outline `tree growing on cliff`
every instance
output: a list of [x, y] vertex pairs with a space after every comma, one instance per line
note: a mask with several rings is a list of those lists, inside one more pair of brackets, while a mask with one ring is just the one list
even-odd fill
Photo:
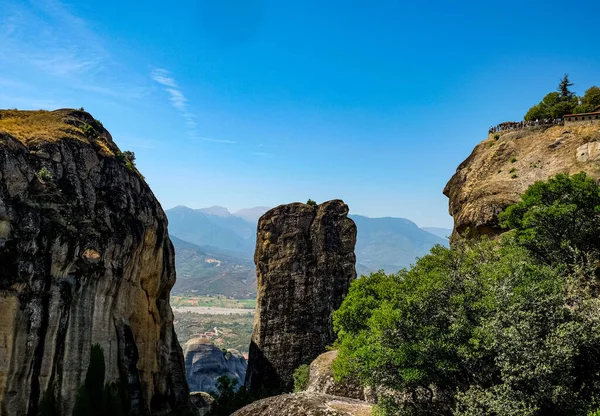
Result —
[[559, 84], [558, 89], [559, 94], [560, 92], [560, 97], [561, 101], [569, 101], [574, 97], [574, 93], [570, 90], [570, 87], [574, 85], [572, 82], [570, 82], [568, 74], [565, 73]]
[[572, 113], [578, 104], [578, 98], [569, 88], [575, 84], [570, 82], [568, 74], [565, 74], [561, 80], [557, 88], [557, 91], [547, 94], [542, 101], [529, 109], [524, 117], [525, 121], [531, 121], [555, 118], [560, 118], [566, 114]]
[[600, 240], [595, 234], [599, 228], [600, 198], [597, 184], [583, 174], [570, 176], [562, 175], [531, 186], [522, 197], [523, 201], [506, 210], [502, 218], [513, 230], [498, 241], [460, 241], [449, 249], [438, 246], [417, 262], [413, 268], [391, 275], [381, 272], [356, 280], [334, 318], [339, 354], [333, 365], [335, 377], [356, 376], [366, 385], [383, 387], [378, 407], [386, 415], [530, 415], [584, 416], [600, 407], [600, 300], [597, 280]]
[[547, 263], [560, 263], [573, 264], [577, 255], [584, 253], [597, 256], [600, 250], [600, 186], [583, 172], [575, 175], [560, 174], [544, 182], [540, 181], [531, 185], [523, 195], [520, 202], [508, 208], [498, 216], [504, 227], [514, 230], [519, 243], [531, 250], [537, 258]]

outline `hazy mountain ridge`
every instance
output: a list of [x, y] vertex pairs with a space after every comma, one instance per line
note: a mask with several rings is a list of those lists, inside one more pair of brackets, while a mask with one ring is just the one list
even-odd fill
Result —
[[[233, 214], [225, 207], [215, 206], [199, 209], [178, 206], [166, 211], [169, 221], [169, 229], [176, 251], [176, 263], [178, 278], [172, 293], [184, 293], [195, 289], [198, 294], [220, 294], [237, 297], [250, 297], [256, 295], [256, 279], [253, 259], [257, 222], [258, 218], [267, 211], [269, 207], [258, 207], [240, 210]], [[448, 245], [448, 240], [419, 227], [408, 219], [391, 217], [371, 218], [359, 215], [350, 215], [358, 227], [356, 250], [357, 261], [356, 268], [359, 275], [383, 269], [387, 272], [395, 272], [415, 262], [415, 258], [427, 254], [432, 247], [437, 244]], [[448, 235], [449, 230], [440, 229]]]
[[175, 261], [177, 273], [177, 280], [171, 294], [181, 294], [193, 291], [200, 295], [221, 294], [238, 298], [250, 298], [256, 296], [256, 277], [254, 263], [248, 259], [241, 258], [235, 254], [217, 248], [206, 246], [201, 247], [170, 235], [176, 254]]

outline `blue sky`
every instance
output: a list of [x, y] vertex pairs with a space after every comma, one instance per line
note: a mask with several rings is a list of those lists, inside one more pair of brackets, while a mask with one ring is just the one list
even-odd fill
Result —
[[371, 216], [397, 216], [409, 218], [421, 226], [452, 226], [442, 189], [458, 165], [487, 134], [488, 126], [507, 120], [517, 120], [568, 72], [579, 94], [592, 84], [600, 85], [600, 46], [597, 26], [600, 4], [594, 0], [571, 3], [547, 1], [459, 2], [437, 1], [415, 2], [222, 0], [132, 1], [2, 0], [0, 19], [0, 108], [34, 108], [85, 107], [110, 130], [119, 147], [136, 152], [137, 164], [165, 209], [179, 204], [197, 208], [220, 204], [233, 210], [260, 205], [271, 206], [294, 201], [344, 199], [353, 213]]

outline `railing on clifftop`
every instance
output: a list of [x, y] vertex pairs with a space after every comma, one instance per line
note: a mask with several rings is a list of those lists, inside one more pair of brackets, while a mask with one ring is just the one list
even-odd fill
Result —
[[489, 130], [489, 134], [500, 132], [502, 131], [517, 130], [530, 127], [545, 126], [549, 126], [564, 125], [564, 118], [557, 118], [555, 119], [546, 119], [531, 121], [509, 122], [500, 123], [496, 126], [492, 126]]

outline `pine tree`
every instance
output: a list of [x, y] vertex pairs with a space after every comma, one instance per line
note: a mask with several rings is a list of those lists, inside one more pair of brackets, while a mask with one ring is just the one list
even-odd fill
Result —
[[560, 97], [562, 101], [569, 101], [574, 95], [574, 93], [568, 88], [574, 85], [574, 84], [570, 82], [568, 74], [565, 73], [562, 79], [559, 84], [558, 89], [559, 94], [560, 92]]

